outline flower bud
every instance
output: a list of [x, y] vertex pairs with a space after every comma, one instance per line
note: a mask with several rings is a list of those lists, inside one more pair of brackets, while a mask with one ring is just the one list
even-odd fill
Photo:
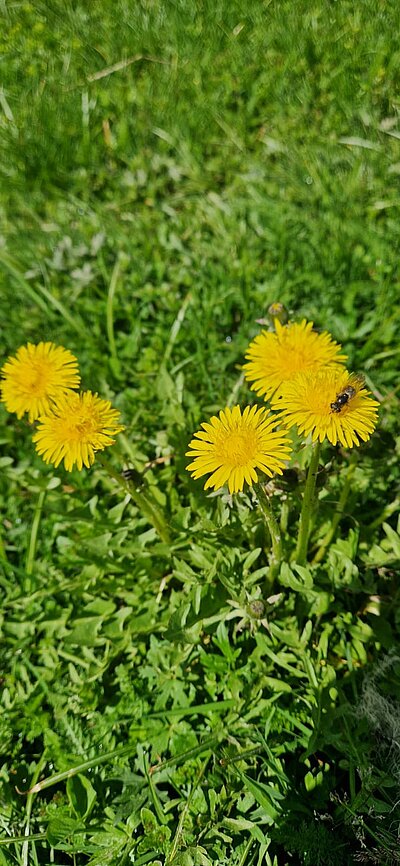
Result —
[[282, 325], [286, 325], [289, 319], [289, 315], [287, 310], [285, 306], [280, 302], [273, 302], [268, 308], [268, 315], [274, 325], [276, 320]]

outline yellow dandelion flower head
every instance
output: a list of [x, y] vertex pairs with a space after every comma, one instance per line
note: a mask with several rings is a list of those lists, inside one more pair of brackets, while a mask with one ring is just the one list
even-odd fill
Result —
[[308, 322], [304, 319], [299, 323], [290, 323], [283, 325], [275, 319], [275, 332], [262, 331], [250, 344], [246, 353], [247, 362], [244, 366], [245, 378], [252, 383], [251, 389], [268, 399], [281, 388], [283, 383], [292, 379], [299, 373], [327, 366], [339, 367], [347, 357], [340, 352], [341, 346], [334, 341], [328, 332], [317, 333], [313, 328], [313, 322]]
[[271, 477], [275, 473], [281, 474], [286, 460], [290, 457], [291, 446], [286, 434], [276, 430], [277, 420], [266, 408], [246, 407], [243, 412], [237, 404], [233, 409], [226, 408], [207, 422], [201, 425], [203, 429], [194, 434], [195, 438], [189, 444], [189, 450], [186, 455], [195, 459], [186, 467], [195, 480], [206, 474], [210, 474], [203, 489], [212, 487], [218, 489], [227, 483], [230, 493], [242, 491], [245, 480], [250, 486], [258, 480], [257, 470]]
[[348, 448], [359, 445], [361, 441], [367, 441], [376, 427], [378, 402], [372, 399], [364, 385], [363, 378], [339, 369], [325, 369], [314, 372], [298, 374], [297, 378], [287, 383], [282, 387], [280, 397], [276, 396], [272, 402], [272, 408], [280, 410], [281, 419], [289, 426], [297, 425], [299, 432], [306, 435], [311, 434], [314, 441], [318, 440], [322, 442], [327, 438], [332, 445], [339, 443]]
[[33, 438], [37, 451], [43, 458], [46, 463], [52, 463], [56, 468], [63, 460], [66, 471], [71, 471], [75, 465], [80, 471], [84, 466], [89, 467], [93, 464], [96, 452], [102, 450], [115, 442], [113, 437], [125, 428], [119, 423], [120, 414], [118, 410], [112, 408], [111, 403], [88, 391], [81, 393], [71, 391], [55, 401], [52, 412], [39, 418], [38, 429]]
[[51, 342], [41, 342], [36, 345], [30, 343], [19, 348], [15, 356], [9, 357], [0, 372], [2, 377], [1, 388], [1, 401], [5, 403], [8, 412], [15, 412], [20, 419], [27, 412], [31, 422], [51, 411], [52, 400], [70, 390], [79, 387], [80, 379], [77, 358], [68, 350]]

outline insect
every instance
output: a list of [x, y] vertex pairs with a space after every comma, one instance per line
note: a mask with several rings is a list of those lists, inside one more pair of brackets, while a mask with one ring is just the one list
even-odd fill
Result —
[[342, 408], [348, 404], [349, 400], [351, 400], [365, 384], [365, 378], [360, 374], [351, 374], [347, 386], [342, 391], [338, 393], [335, 400], [330, 405], [332, 412], [337, 413], [341, 412]]

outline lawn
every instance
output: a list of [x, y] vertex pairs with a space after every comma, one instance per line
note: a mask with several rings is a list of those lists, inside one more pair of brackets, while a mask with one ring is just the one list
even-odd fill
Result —
[[[213, 0], [134, 0], [0, 2], [0, 285], [3, 314], [1, 365], [27, 343], [54, 342], [78, 358], [82, 385], [117, 409], [125, 429], [83, 470], [43, 462], [32, 443], [33, 424], [0, 405], [2, 451], [0, 485], [1, 680], [0, 731], [0, 866], [129, 866], [346, 866], [357, 862], [387, 866], [400, 863], [400, 654], [398, 577], [400, 569], [398, 386], [399, 331], [400, 11], [397, 0]], [[364, 374], [366, 389], [380, 403], [377, 430], [357, 448], [322, 442], [308, 517], [307, 554], [298, 556], [305, 488], [316, 453], [310, 438], [290, 431], [292, 453], [282, 474], [268, 480], [265, 504], [276, 518], [281, 546], [276, 566], [273, 525], [263, 509], [264, 488], [208, 489], [188, 472], [187, 446], [200, 426], [226, 407], [265, 406], [242, 371], [248, 346], [263, 329], [272, 335], [269, 306], [283, 303], [292, 323], [308, 320], [342, 346], [349, 370]]]

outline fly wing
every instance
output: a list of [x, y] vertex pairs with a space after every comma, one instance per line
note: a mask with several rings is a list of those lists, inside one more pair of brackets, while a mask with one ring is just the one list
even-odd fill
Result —
[[365, 376], [361, 373], [352, 373], [349, 377], [348, 385], [354, 388], [357, 393], [363, 388], [365, 387]]

